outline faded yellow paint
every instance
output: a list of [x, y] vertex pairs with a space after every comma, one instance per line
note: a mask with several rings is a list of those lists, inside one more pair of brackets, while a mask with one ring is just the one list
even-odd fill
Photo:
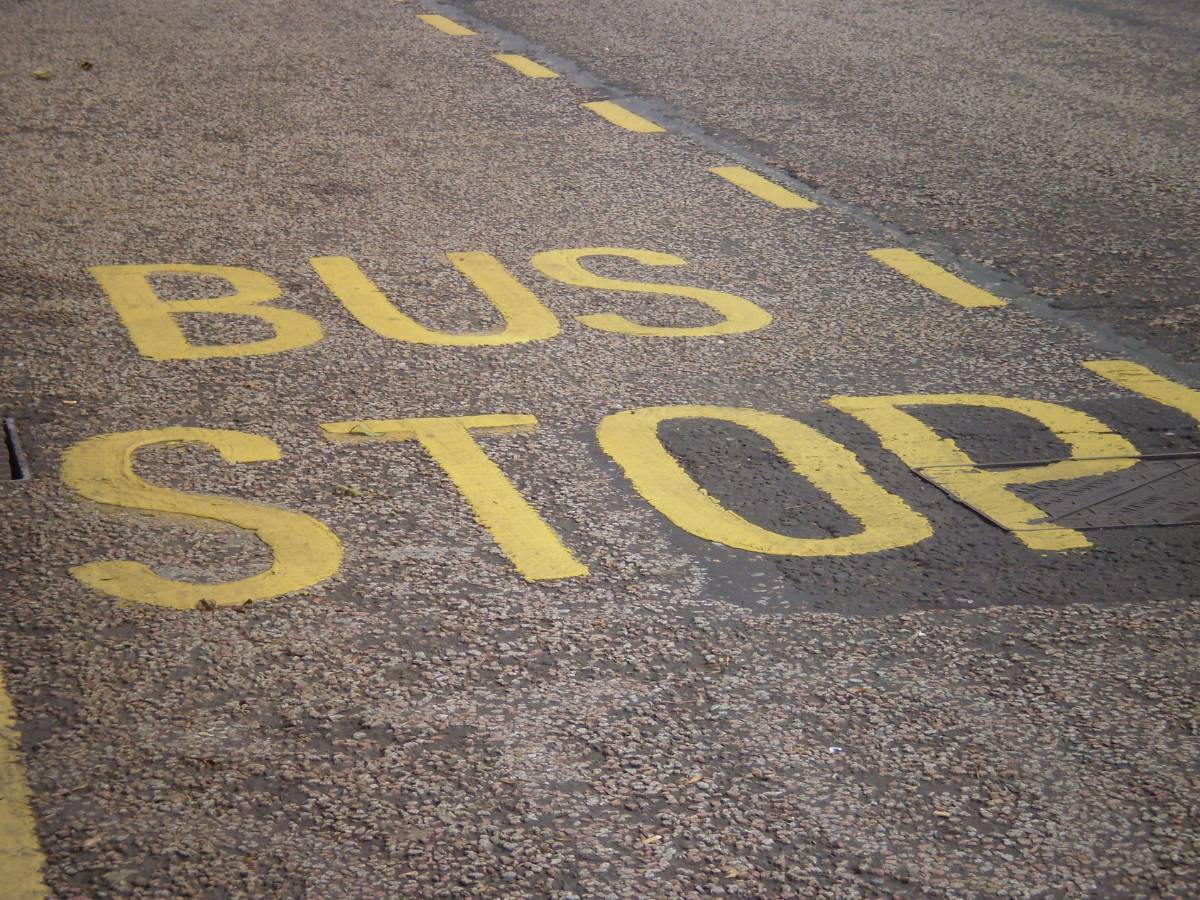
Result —
[[933, 263], [908, 250], [900, 248], [869, 250], [869, 255], [905, 276], [955, 304], [965, 308], [1003, 307], [1007, 305], [1006, 301], [966, 282]]
[[818, 204], [782, 187], [747, 169], [739, 166], [711, 167], [709, 172], [714, 174], [755, 196], [779, 208], [788, 209], [818, 209]]
[[487, 332], [447, 332], [426, 328], [398, 310], [378, 289], [353, 261], [345, 257], [318, 257], [310, 259], [310, 263], [324, 283], [360, 323], [381, 336], [403, 342], [444, 346], [490, 346], [522, 343], [546, 339], [559, 333], [558, 319], [492, 255], [480, 252], [447, 253], [450, 263], [490, 300], [505, 322], [504, 326]]
[[[1106, 474], [1133, 466], [1135, 459], [1094, 458], [1135, 456], [1138, 452], [1129, 442], [1092, 416], [1059, 404], [991, 395], [967, 394], [912, 394], [874, 397], [832, 397], [828, 403], [862, 421], [876, 432], [884, 448], [898, 456], [903, 462], [966, 503], [980, 509], [1034, 550], [1058, 551], [1091, 546], [1083, 532], [1039, 522], [1047, 513], [1006, 489], [1012, 485], [1072, 480]], [[1070, 459], [1034, 466], [992, 470], [979, 469], [951, 438], [943, 437], [900, 407], [925, 405], [978, 407], [1006, 410], [1026, 417], [1043, 425], [1069, 447]]]
[[444, 16], [435, 14], [421, 14], [416, 17], [441, 32], [453, 36], [471, 36], [477, 33]]
[[321, 429], [330, 437], [346, 439], [416, 440], [449, 477], [476, 517], [521, 574], [528, 580], [560, 579], [587, 575], [589, 570], [575, 559], [556, 534], [483, 451], [471, 432], [508, 433], [532, 429], [537, 423], [535, 416], [494, 414], [453, 417], [415, 418], [391, 420], [357, 420], [322, 424]]
[[[90, 271], [104, 290], [142, 356], [155, 360], [176, 360], [267, 355], [296, 349], [316, 343], [323, 335], [316, 319], [297, 311], [265, 305], [281, 295], [281, 289], [268, 275], [248, 268], [214, 265], [156, 264], [91, 267]], [[176, 321], [176, 317], [191, 314], [227, 315], [254, 318], [267, 323], [276, 334], [272, 338], [241, 343], [199, 345], [188, 341]], [[197, 275], [223, 279], [234, 287], [234, 294], [213, 298], [178, 300], [162, 300], [149, 281], [152, 276]]]
[[4, 675], [0, 671], [0, 897], [4, 900], [39, 900], [49, 895], [41, 873], [45, 860], [38, 841], [25, 768], [21, 758], [20, 741], [15, 710], [7, 690]]
[[180, 581], [159, 576], [141, 563], [129, 561], [92, 562], [73, 568], [70, 573], [87, 586], [120, 599], [176, 609], [191, 609], [206, 605], [224, 606], [268, 599], [310, 587], [336, 574], [343, 558], [341, 542], [324, 524], [304, 514], [213, 495], [189, 494], [149, 484], [133, 473], [135, 452], [154, 445], [197, 444], [212, 448], [229, 464], [280, 460], [279, 447], [268, 438], [236, 431], [200, 428], [174, 427], [148, 431], [134, 431], [102, 435], [76, 444], [64, 453], [61, 474], [64, 484], [90, 500], [130, 509], [216, 520], [254, 533], [274, 554], [270, 570], [237, 581], [211, 584]]
[[493, 55], [493, 57], [509, 66], [527, 77], [538, 79], [545, 79], [558, 77], [558, 73], [520, 54], [498, 53]]
[[612, 101], [596, 101], [582, 104], [582, 106], [611, 123], [628, 131], [638, 133], [663, 133], [665, 129], [653, 122], [639, 115]]
[[1148, 368], [1129, 361], [1117, 360], [1083, 362], [1084, 367], [1107, 380], [1159, 403], [1181, 411], [1200, 423], [1200, 391], [1178, 384], [1158, 375]]
[[[801, 556], [852, 556], [908, 546], [932, 536], [929, 521], [871, 479], [852, 452], [803, 423], [778, 415], [740, 408], [683, 405], [654, 407], [615, 413], [604, 418], [597, 429], [600, 446], [622, 469], [637, 492], [678, 527], [698, 537], [740, 549], [769, 554]], [[769, 439], [792, 470], [828, 496], [861, 525], [861, 531], [853, 535], [825, 538], [801, 538], [779, 534], [754, 524], [725, 508], [688, 475], [657, 437], [661, 423], [680, 419], [712, 419], [736, 424]]]
[[771, 315], [749, 301], [732, 294], [697, 287], [630, 281], [599, 276], [583, 268], [579, 261], [584, 257], [607, 256], [631, 259], [649, 266], [686, 266], [685, 260], [670, 254], [638, 249], [600, 247], [543, 251], [532, 256], [532, 265], [546, 276], [569, 285], [615, 291], [686, 297], [705, 305], [723, 317], [722, 322], [701, 326], [648, 326], [637, 324], [617, 314], [595, 314], [578, 316], [579, 321], [592, 328], [608, 332], [646, 336], [696, 337], [748, 332], [763, 328], [772, 322]]

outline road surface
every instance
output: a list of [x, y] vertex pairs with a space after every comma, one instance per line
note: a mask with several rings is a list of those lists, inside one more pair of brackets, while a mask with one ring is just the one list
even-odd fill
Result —
[[[5, 241], [3, 394], [7, 455], [0, 645], [0, 883], [5, 897], [788, 896], [1184, 896], [1198, 892], [1196, 628], [1200, 623], [1200, 375], [1188, 337], [1195, 295], [1195, 13], [1186, 5], [1005, 4], [965, 16], [962, 4], [468, 4], [317, 0], [32, 0], [3, 9]], [[1051, 122], [1079, 161], [1058, 171]], [[1090, 240], [1115, 249], [1109, 257], [1079, 255]]]

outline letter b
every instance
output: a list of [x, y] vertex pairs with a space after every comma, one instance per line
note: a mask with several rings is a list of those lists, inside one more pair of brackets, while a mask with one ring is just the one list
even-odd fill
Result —
[[[267, 275], [251, 269], [229, 266], [182, 264], [97, 266], [90, 269], [119, 315], [141, 355], [153, 360], [169, 360], [266, 355], [305, 347], [321, 339], [322, 331], [317, 321], [304, 313], [267, 305], [282, 294], [278, 285]], [[188, 340], [175, 318], [185, 314], [215, 314], [256, 318], [270, 326], [275, 334], [271, 338], [247, 342], [216, 344], [195, 344]], [[159, 297], [149, 281], [153, 275], [198, 275], [221, 278], [233, 286], [235, 293], [214, 298], [177, 300], [165, 300]]]

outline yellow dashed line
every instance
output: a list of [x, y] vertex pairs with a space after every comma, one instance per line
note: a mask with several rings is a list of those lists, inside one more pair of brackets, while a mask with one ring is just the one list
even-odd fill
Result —
[[734, 166], [710, 168], [708, 171], [741, 188], [751, 194], [777, 207], [787, 209], [816, 209], [818, 204], [777, 185], [757, 174], [742, 167]]
[[1084, 367], [1103, 378], [1124, 388], [1167, 406], [1180, 410], [1200, 422], [1200, 391], [1177, 384], [1136, 363], [1122, 360], [1102, 360], [1082, 363]]
[[421, 14], [416, 17], [427, 24], [446, 34], [454, 36], [470, 36], [475, 34], [475, 32], [442, 15], [432, 14]]
[[907, 249], [891, 248], [869, 251], [869, 255], [914, 281], [954, 303], [965, 308], [1002, 307], [1007, 305], [1006, 301], [988, 292], [969, 284]]
[[597, 101], [581, 104], [586, 108], [613, 124], [632, 132], [645, 133], [660, 133], [666, 131], [661, 126], [626, 109], [622, 106], [612, 101]]
[[[964, 308], [1004, 307], [1008, 302], [968, 283], [912, 252], [900, 247], [868, 251], [871, 256], [917, 283]], [[760, 175], [740, 166], [711, 167], [708, 171], [764, 201], [782, 209], [817, 209], [818, 204], [770, 181]], [[581, 105], [614, 125], [634, 133], [665, 133], [664, 128], [615, 102], [606, 100], [585, 103]], [[542, 79], [558, 77], [558, 73], [522, 54], [496, 53], [492, 57], [528, 77]], [[456, 36], [471, 36], [477, 33], [444, 16], [435, 14], [421, 14], [416, 17], [445, 34]]]
[[32, 900], [46, 897], [48, 893], [41, 874], [44, 859], [38, 844], [25, 772], [20, 756], [15, 711], [5, 685], [4, 678], [0, 673], [0, 895], [9, 900]]
[[511, 67], [522, 74], [532, 78], [553, 78], [558, 77], [558, 73], [524, 56], [517, 54], [496, 53], [493, 57]]

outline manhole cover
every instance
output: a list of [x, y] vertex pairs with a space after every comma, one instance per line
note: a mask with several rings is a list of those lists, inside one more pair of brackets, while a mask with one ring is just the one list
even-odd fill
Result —
[[[1083, 479], [1028, 485], [1012, 485], [1006, 488], [1046, 513], [1045, 518], [1029, 521], [1029, 528], [1010, 527], [998, 522], [981, 509], [955, 495], [955, 499], [988, 520], [1011, 531], [1043, 529], [1048, 525], [1076, 530], [1200, 524], [1200, 452], [1107, 458], [1134, 460], [1137, 464], [1119, 471]], [[934, 466], [915, 469], [918, 475], [943, 490], [939, 482], [923, 473], [959, 470], [998, 470], [1045, 465], [1059, 460], [1029, 460], [995, 464], [979, 464], [971, 466]]]

